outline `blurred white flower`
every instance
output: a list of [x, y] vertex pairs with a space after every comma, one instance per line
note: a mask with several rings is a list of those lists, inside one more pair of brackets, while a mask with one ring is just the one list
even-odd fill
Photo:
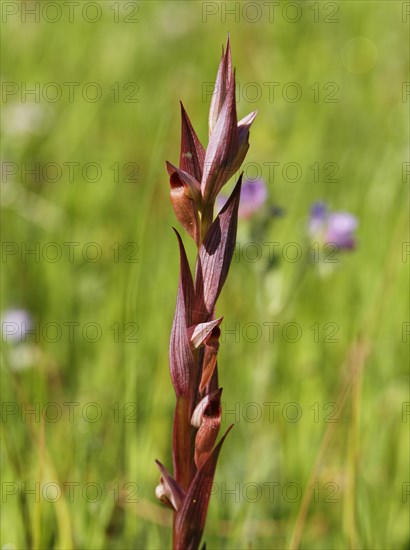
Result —
[[34, 325], [31, 315], [27, 310], [20, 308], [11, 308], [2, 312], [1, 319], [1, 324], [2, 342], [12, 344], [4, 349], [6, 362], [13, 371], [22, 371], [33, 367], [41, 360], [42, 354], [38, 345], [26, 341], [27, 333], [32, 330]]
[[1, 322], [2, 342], [21, 342], [25, 341], [26, 332], [31, 329], [33, 324], [30, 314], [25, 309], [9, 309], [4, 311], [1, 316]]
[[48, 105], [44, 105], [37, 103], [16, 103], [18, 102], [3, 106], [2, 117], [3, 121], [2, 125], [4, 134], [12, 136], [19, 136], [28, 134], [41, 135], [47, 132], [49, 128], [53, 113], [53, 109]]
[[26, 370], [33, 367], [41, 360], [42, 356], [41, 350], [37, 345], [26, 343], [19, 343], [9, 350], [7, 354], [7, 359], [10, 366], [13, 371], [21, 371]]

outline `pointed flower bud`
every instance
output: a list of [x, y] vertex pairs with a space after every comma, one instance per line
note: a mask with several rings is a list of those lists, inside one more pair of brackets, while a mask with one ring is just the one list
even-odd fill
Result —
[[194, 201], [197, 207], [200, 208], [202, 199], [200, 183], [189, 173], [183, 170], [178, 168], [171, 163], [167, 161], [167, 169], [171, 177], [175, 176], [176, 173], [180, 182], [181, 181], [184, 186], [184, 191], [186, 196]]
[[225, 101], [228, 89], [233, 79], [232, 64], [229, 34], [228, 36], [226, 49], [226, 53], [222, 49], [222, 56], [218, 70], [209, 113], [209, 135], [211, 135], [214, 129], [223, 105]]
[[238, 153], [238, 136], [235, 91], [235, 79], [233, 78], [229, 85], [224, 103], [214, 128], [210, 137], [209, 143], [205, 154], [204, 167], [201, 185], [202, 194], [205, 202], [212, 204], [221, 189], [234, 173], [232, 167]]
[[202, 345], [204, 345], [206, 341], [214, 329], [220, 325], [224, 317], [219, 318], [208, 322], [198, 324], [188, 328], [187, 330], [189, 339], [193, 348], [196, 349]]
[[170, 176], [170, 195], [171, 201], [176, 217], [197, 244], [200, 236], [199, 225], [198, 207], [193, 197], [197, 198], [196, 187], [195, 180], [187, 173], [179, 170], [170, 163], [167, 163], [167, 169]]
[[175, 511], [179, 510], [185, 497], [185, 493], [178, 483], [174, 479], [165, 467], [156, 459], [156, 463], [161, 473], [160, 482], [155, 491], [156, 497], [167, 506]]
[[252, 124], [256, 117], [257, 113], [256, 111], [251, 113], [239, 121], [237, 126], [238, 134], [238, 150], [235, 158], [233, 162], [232, 161], [231, 171], [234, 175], [240, 168], [249, 148], [249, 131]]
[[229, 38], [229, 34], [226, 51], [222, 56], [218, 70], [214, 92], [212, 97], [209, 115], [209, 144], [205, 154], [201, 184], [201, 188], [205, 204], [212, 205], [223, 186], [239, 169], [249, 148], [249, 130], [256, 116], [256, 112], [252, 112], [237, 123], [235, 88], [235, 75], [232, 69], [232, 63]]
[[215, 443], [220, 428], [221, 418], [221, 407], [220, 403], [222, 388], [221, 388], [203, 398], [195, 409], [191, 419], [191, 424], [195, 427], [199, 427], [195, 441], [195, 464], [199, 470], [211, 453]]
[[214, 373], [216, 367], [219, 348], [219, 340], [221, 332], [219, 326], [216, 326], [212, 331], [206, 341], [201, 378], [199, 386], [199, 391], [201, 394], [205, 391], [206, 387], [210, 382]]
[[193, 176], [197, 181], [201, 181], [205, 154], [204, 148], [199, 140], [181, 101], [181, 140], [180, 161], [179, 165], [181, 169]]

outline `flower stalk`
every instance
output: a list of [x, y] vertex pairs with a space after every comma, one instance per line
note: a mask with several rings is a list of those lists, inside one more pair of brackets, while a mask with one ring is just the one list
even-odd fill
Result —
[[221, 189], [239, 169], [249, 147], [249, 130], [257, 113], [252, 113], [237, 123], [235, 81], [228, 36], [226, 50], [222, 52], [209, 114], [209, 142], [206, 150], [202, 145], [182, 104], [181, 109], [181, 147], [178, 167], [167, 161], [166, 165], [170, 180], [170, 197], [176, 218], [198, 247], [194, 275], [191, 270], [181, 236], [176, 230], [180, 257], [180, 273], [175, 313], [171, 334], [169, 356], [171, 378], [176, 396], [173, 429], [173, 475], [157, 460], [161, 476], [156, 494], [160, 501], [174, 511], [173, 549], [178, 550], [197, 549], [202, 538], [216, 465], [222, 445], [232, 425], [217, 444], [221, 421], [221, 389], [218, 383], [218, 356], [221, 318], [215, 316], [216, 303], [227, 277], [235, 245], [242, 175], [220, 212], [214, 217], [215, 202]]

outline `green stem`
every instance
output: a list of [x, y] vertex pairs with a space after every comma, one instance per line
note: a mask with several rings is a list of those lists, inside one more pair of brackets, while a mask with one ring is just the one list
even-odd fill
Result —
[[203, 207], [201, 215], [200, 227], [201, 243], [202, 243], [208, 231], [208, 230], [212, 223], [213, 219], [213, 213], [214, 205], [213, 203], [211, 204], [205, 204]]

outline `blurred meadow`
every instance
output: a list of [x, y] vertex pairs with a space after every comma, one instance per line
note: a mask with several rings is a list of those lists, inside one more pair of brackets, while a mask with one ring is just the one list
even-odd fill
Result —
[[[109, 1], [93, 2], [2, 2], [2, 217], [2, 341], [1, 548], [163, 549], [171, 546], [171, 513], [156, 501], [154, 491], [159, 477], [155, 457], [171, 468], [171, 430], [175, 398], [168, 371], [168, 344], [176, 297], [179, 262], [165, 160], [178, 163], [181, 99], [201, 140], [206, 146], [208, 109], [222, 45], [230, 31], [237, 81], [238, 117], [258, 109], [244, 166], [246, 178], [264, 178], [269, 192], [268, 203], [251, 219], [239, 221], [237, 250], [216, 312], [224, 317], [219, 365], [224, 407], [222, 432], [230, 423], [236, 423], [221, 452], [205, 532], [206, 548], [257, 549], [409, 549], [409, 374], [408, 205], [409, 3], [392, 1], [287, 2]], [[358, 220], [355, 249], [321, 256], [307, 231], [310, 207], [321, 200], [333, 211], [351, 212]], [[195, 250], [185, 237], [191, 261]]]

